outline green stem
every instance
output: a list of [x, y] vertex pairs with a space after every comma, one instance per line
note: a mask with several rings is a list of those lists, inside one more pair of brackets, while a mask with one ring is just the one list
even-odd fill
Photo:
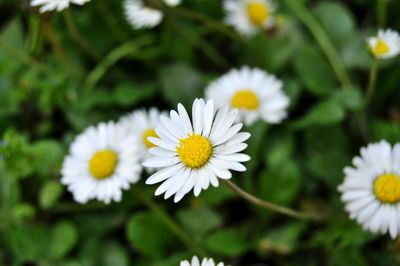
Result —
[[203, 249], [196, 243], [194, 239], [183, 230], [181, 228], [167, 213], [150, 199], [143, 193], [139, 190], [133, 187], [132, 190], [133, 194], [138, 198], [152, 210], [165, 224], [182, 242], [196, 254], [205, 257], [207, 255]]
[[216, 21], [205, 15], [189, 9], [186, 9], [182, 7], [177, 7], [175, 8], [174, 9], [174, 13], [175, 12], [189, 18], [190, 19], [199, 21], [199, 22], [203, 23], [204, 26], [214, 30], [236, 41], [241, 42], [242, 42], [242, 39], [233, 31], [228, 27], [218, 21]]
[[269, 202], [256, 197], [248, 193], [240, 188], [232, 182], [228, 180], [224, 180], [224, 182], [227, 186], [241, 197], [246, 200], [253, 204], [262, 208], [277, 212], [286, 215], [290, 217], [306, 220], [321, 220], [317, 218], [320, 218], [313, 215], [307, 214], [296, 211], [286, 207], [280, 206], [280, 205]]
[[378, 73], [378, 64], [377, 59], [374, 58], [371, 66], [369, 74], [369, 78], [367, 90], [364, 104], [364, 108], [368, 108], [367, 107], [371, 100], [375, 90], [376, 81]]
[[[139, 47], [145, 44], [149, 43], [150, 39], [145, 36], [141, 37], [143, 38], [133, 41], [127, 42], [118, 47], [113, 50], [101, 61], [99, 63], [89, 74], [84, 83], [83, 88], [85, 90], [91, 90], [95, 87], [98, 82], [104, 75], [109, 69], [112, 66], [121, 59], [138, 51]], [[144, 57], [145, 55], [143, 52], [142, 54]], [[141, 55], [136, 56], [140, 57]]]
[[84, 52], [85, 52], [91, 57], [96, 60], [98, 60], [102, 57], [96, 51], [86, 40], [80, 33], [77, 28], [75, 24], [71, 14], [70, 9], [66, 9], [63, 13], [65, 22], [67, 26], [69, 32], [72, 37], [75, 41], [81, 48]]
[[301, 1], [297, 0], [285, 0], [286, 3], [299, 18], [300, 18], [310, 31], [324, 52], [342, 86], [342, 89], [347, 89], [352, 87], [352, 83], [343, 65], [341, 60], [329, 38], [325, 32], [322, 27], [311, 13], [307, 9], [302, 6]]
[[380, 28], [384, 28], [386, 24], [386, 0], [377, 0], [376, 3], [377, 17], [378, 27]]

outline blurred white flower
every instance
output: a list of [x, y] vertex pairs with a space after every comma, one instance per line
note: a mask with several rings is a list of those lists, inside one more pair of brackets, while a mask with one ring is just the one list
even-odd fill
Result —
[[342, 194], [341, 199], [346, 204], [345, 209], [350, 213], [350, 217], [362, 225], [365, 230], [369, 230], [375, 233], [379, 232], [382, 234], [389, 232], [393, 240], [397, 237], [400, 231], [400, 144], [397, 144], [392, 148], [390, 144], [384, 140], [378, 143], [371, 144], [361, 149], [361, 156], [356, 156], [353, 160], [354, 167], [347, 167], [344, 169], [345, 177], [343, 184], [339, 185], [339, 190]]
[[385, 59], [394, 57], [400, 54], [400, 38], [399, 33], [395, 31], [390, 29], [384, 30], [379, 30], [378, 35], [374, 37], [371, 37], [367, 40], [370, 50], [374, 57], [381, 59]]
[[223, 5], [226, 15], [225, 22], [229, 25], [233, 26], [239, 33], [245, 36], [250, 36], [255, 34], [258, 30], [263, 29], [268, 29], [274, 27], [274, 15], [275, 7], [273, 3], [269, 0], [224, 0]]
[[[164, 15], [162, 11], [154, 7], [146, 6], [142, 0], [124, 0], [124, 6], [125, 14], [128, 21], [134, 29], [153, 28], [160, 24], [162, 20]], [[179, 5], [181, 2], [181, 0], [164, 0], [164, 3], [168, 6], [173, 7]]]
[[218, 264], [215, 263], [213, 259], [203, 258], [203, 259], [200, 264], [200, 262], [197, 256], [194, 256], [190, 262], [186, 260], [185, 261], [181, 261], [180, 266], [224, 266], [224, 264], [223, 262], [219, 262]]
[[39, 10], [40, 12], [55, 11], [53, 10], [60, 11], [61, 11], [69, 7], [70, 4], [73, 4], [82, 5], [91, 0], [31, 0], [31, 6], [41, 6]]
[[174, 201], [178, 202], [193, 189], [195, 197], [199, 195], [201, 191], [207, 189], [211, 183], [216, 188], [219, 184], [218, 178], [229, 180], [232, 176], [230, 170], [243, 171], [247, 169], [240, 163], [250, 160], [249, 156], [240, 152], [247, 148], [246, 140], [250, 137], [250, 133], [239, 133], [243, 124], [234, 124], [237, 114], [237, 110], [232, 110], [227, 106], [216, 111], [212, 100], [206, 103], [203, 99], [196, 99], [193, 104], [192, 111], [192, 122], [182, 104], [178, 104], [178, 112], [172, 110], [169, 117], [161, 116], [160, 122], [156, 128], [156, 132], [159, 138], [149, 137], [148, 139], [157, 146], [149, 150], [153, 156], [142, 164], [147, 167], [158, 167], [163, 168], [146, 179], [146, 184], [152, 184], [163, 182], [154, 193], [158, 195], [165, 193], [164, 198], [168, 198], [175, 194]]
[[61, 183], [67, 186], [76, 201], [80, 203], [85, 203], [91, 199], [96, 199], [107, 204], [113, 200], [117, 202], [121, 200], [123, 189], [127, 190], [132, 183], [136, 183], [140, 178], [140, 173], [142, 168], [139, 162], [139, 152], [137, 140], [134, 136], [128, 135], [126, 130], [123, 126], [109, 122], [90, 127], [75, 139], [70, 148], [70, 154], [65, 158], [61, 172], [62, 174]]
[[217, 107], [228, 105], [232, 108], [238, 109], [239, 113], [238, 120], [245, 123], [246, 125], [250, 125], [259, 119], [263, 120], [270, 123], [280, 123], [287, 115], [286, 110], [289, 104], [289, 99], [282, 90], [282, 81], [262, 70], [257, 68], [250, 68], [245, 66], [240, 69], [234, 69], [211, 83], [206, 89], [206, 99], [214, 99]]

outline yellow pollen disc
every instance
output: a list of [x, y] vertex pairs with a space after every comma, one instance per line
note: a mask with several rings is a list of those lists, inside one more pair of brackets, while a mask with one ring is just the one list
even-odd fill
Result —
[[148, 138], [149, 137], [157, 137], [158, 139], [158, 136], [155, 131], [154, 129], [148, 129], [144, 132], [143, 137], [143, 141], [147, 148], [157, 147], [156, 146], [156, 145], [149, 141]]
[[233, 96], [231, 100], [232, 107], [237, 108], [243, 109], [254, 110], [258, 109], [259, 105], [259, 101], [258, 97], [253, 91], [244, 89], [245, 90], [240, 90], [236, 92]]
[[386, 174], [379, 176], [375, 181], [373, 187], [375, 195], [380, 202], [385, 203], [389, 203], [391, 204], [396, 203], [400, 201], [400, 176], [393, 174]]
[[92, 176], [98, 179], [104, 179], [112, 175], [115, 169], [118, 160], [117, 155], [114, 151], [106, 149], [97, 152], [94, 154], [89, 162], [89, 170]]
[[384, 55], [389, 52], [390, 48], [389, 47], [383, 40], [379, 39], [378, 39], [375, 45], [375, 46], [372, 51], [375, 56], [380, 56]]
[[203, 166], [207, 163], [210, 158], [212, 154], [212, 145], [208, 139], [200, 135], [192, 133], [185, 138], [180, 140], [179, 145], [176, 149], [177, 154], [178, 153], [179, 157], [184, 164], [188, 167], [193, 168], [199, 168]]
[[270, 11], [267, 5], [261, 2], [252, 2], [247, 5], [247, 13], [250, 20], [254, 25], [261, 26], [263, 25], [270, 15]]

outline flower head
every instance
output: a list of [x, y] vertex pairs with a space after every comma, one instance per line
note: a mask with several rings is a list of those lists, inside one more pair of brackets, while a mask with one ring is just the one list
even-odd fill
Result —
[[69, 7], [70, 4], [73, 4], [82, 5], [91, 0], [31, 0], [31, 6], [41, 6], [39, 10], [41, 12], [53, 11], [55, 10], [59, 12]]
[[[146, 6], [143, 2], [143, 0], [124, 0], [124, 6], [125, 14], [128, 21], [134, 29], [151, 28], [155, 27], [160, 24], [164, 16], [161, 10], [154, 7]], [[179, 5], [181, 2], [181, 0], [163, 0], [166, 5], [171, 7]]]
[[384, 30], [379, 30], [378, 35], [374, 37], [371, 37], [367, 40], [370, 50], [374, 57], [381, 59], [385, 59], [394, 57], [400, 54], [400, 37], [397, 32], [390, 29]]
[[392, 238], [396, 238], [400, 231], [400, 144], [397, 144], [392, 148], [390, 144], [384, 140], [378, 143], [370, 144], [366, 147], [361, 149], [361, 156], [356, 156], [353, 160], [354, 167], [347, 167], [344, 169], [345, 177], [343, 184], [339, 185], [339, 190], [342, 194], [341, 199], [346, 203], [346, 210], [350, 213], [350, 217], [362, 225], [364, 229], [369, 230], [375, 233], [379, 232], [383, 234], [389, 232]]
[[270, 123], [279, 123], [287, 116], [286, 109], [289, 104], [289, 99], [282, 90], [282, 82], [275, 77], [260, 69], [256, 68], [243, 67], [240, 69], [234, 69], [211, 83], [206, 89], [206, 95], [207, 99], [214, 99], [217, 107], [228, 105], [232, 108], [238, 109], [239, 113], [238, 119], [248, 125], [252, 125], [258, 118]]
[[193, 256], [191, 262], [187, 261], [188, 260], [182, 261], [181, 260], [180, 266], [224, 266], [224, 264], [223, 262], [219, 262], [218, 264], [215, 263], [213, 259], [203, 258], [203, 259], [200, 264], [200, 261], [197, 256]]
[[122, 126], [109, 122], [90, 127], [75, 139], [70, 148], [70, 154], [65, 158], [61, 172], [62, 174], [61, 182], [68, 186], [68, 190], [72, 192], [75, 200], [80, 203], [85, 203], [91, 199], [96, 199], [107, 204], [113, 200], [120, 201], [122, 196], [122, 189], [129, 189], [131, 183], [136, 183], [140, 178], [141, 167], [139, 161], [139, 153], [137, 139], [133, 136], [128, 135], [126, 129]]
[[182, 104], [178, 104], [178, 112], [172, 110], [169, 117], [161, 116], [160, 122], [155, 131], [159, 138], [149, 137], [149, 141], [157, 145], [149, 150], [153, 157], [145, 161], [143, 165], [147, 167], [158, 167], [163, 168], [146, 179], [146, 184], [152, 184], [163, 182], [156, 191], [156, 195], [164, 194], [166, 199], [175, 194], [174, 201], [177, 202], [193, 189], [195, 197], [199, 195], [201, 191], [207, 189], [210, 184], [216, 188], [219, 184], [218, 178], [225, 179], [230, 179], [232, 175], [230, 170], [245, 171], [246, 169], [241, 163], [249, 160], [250, 156], [240, 153], [248, 146], [244, 142], [250, 137], [250, 133], [239, 133], [243, 124], [234, 124], [238, 112], [225, 107], [216, 111], [212, 100], [206, 102], [202, 99], [196, 99], [193, 104], [192, 111], [192, 122]]
[[250, 36], [255, 34], [258, 30], [263, 29], [267, 29], [271, 28], [274, 24], [274, 15], [275, 7], [270, 0], [226, 0], [223, 2], [226, 15], [225, 22], [229, 25], [233, 26], [238, 32], [245, 36]]

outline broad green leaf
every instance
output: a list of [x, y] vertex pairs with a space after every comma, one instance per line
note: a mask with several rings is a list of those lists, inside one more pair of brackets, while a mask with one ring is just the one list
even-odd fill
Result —
[[240, 232], [236, 229], [221, 229], [212, 234], [207, 238], [205, 242], [207, 246], [211, 251], [222, 255], [229, 256], [234, 257], [232, 256], [237, 256], [248, 250], [250, 246], [243, 233]]
[[123, 249], [125, 248], [117, 242], [108, 242], [102, 247], [102, 251], [100, 255], [100, 257], [101, 265], [106, 266], [113, 265], [124, 266], [128, 266], [129, 264], [129, 258], [127, 250]]
[[336, 124], [342, 121], [345, 117], [345, 112], [342, 106], [338, 103], [334, 101], [330, 100], [322, 102], [316, 104], [305, 116], [295, 123], [296, 127], [303, 128], [312, 125], [327, 125]]
[[74, 247], [78, 241], [78, 234], [74, 224], [68, 221], [62, 221], [57, 223], [53, 229], [51, 233], [51, 239], [50, 246], [48, 251], [51, 258], [56, 259], [62, 258], [68, 254]]
[[397, 122], [391, 122], [383, 120], [379, 120], [377, 119], [371, 122], [373, 123], [371, 124], [372, 128], [373, 136], [375, 141], [385, 140], [388, 141], [393, 144], [398, 143], [400, 139], [400, 124]]
[[187, 228], [188, 232], [190, 232], [197, 238], [199, 238], [209, 231], [218, 227], [221, 225], [222, 221], [221, 217], [217, 213], [206, 207], [197, 207], [199, 208], [186, 209], [182, 210], [178, 213], [178, 217], [182, 225], [183, 225]]
[[52, 207], [58, 200], [62, 194], [63, 190], [63, 188], [60, 183], [61, 182], [53, 181], [49, 181], [45, 183], [41, 189], [39, 196], [39, 203], [41, 207], [45, 209], [48, 208]]

